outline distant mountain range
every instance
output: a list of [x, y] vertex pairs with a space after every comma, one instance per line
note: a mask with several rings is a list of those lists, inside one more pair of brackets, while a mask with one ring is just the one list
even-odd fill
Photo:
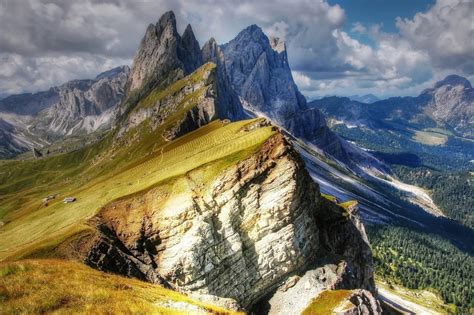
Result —
[[416, 97], [394, 97], [384, 100], [373, 102], [368, 105], [348, 98], [334, 97], [325, 98], [311, 102], [310, 106], [317, 108], [331, 118], [351, 126], [359, 126], [364, 125], [376, 127], [394, 123], [400, 123], [410, 125], [417, 128], [440, 128], [445, 129], [460, 137], [474, 138], [474, 90], [468, 80], [456, 75], [451, 75], [436, 83], [433, 88], [427, 89]]
[[0, 134], [2, 138], [0, 142], [0, 156], [8, 157], [36, 147], [40, 148], [62, 140], [67, 137], [87, 134], [106, 129], [111, 127], [117, 113], [117, 105], [121, 102], [129, 70], [128, 66], [122, 66], [99, 74], [95, 79], [87, 80], [74, 80], [42, 92], [12, 95], [0, 100]]
[[347, 97], [350, 99], [354, 101], [358, 101], [358, 102], [370, 104], [380, 100], [378, 97], [372, 94], [367, 94], [365, 95], [360, 96], [358, 95], [354, 95]]

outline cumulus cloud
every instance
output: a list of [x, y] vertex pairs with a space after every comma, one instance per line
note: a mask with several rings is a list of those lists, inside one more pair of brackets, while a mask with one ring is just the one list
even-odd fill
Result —
[[474, 1], [470, 0], [438, 0], [434, 6], [426, 12], [417, 13], [412, 19], [405, 19], [397, 18], [396, 24], [402, 37], [408, 41], [414, 48], [424, 51], [431, 57], [434, 66], [443, 69], [447, 68], [464, 71], [473, 74], [474, 72]]
[[12, 54], [0, 53], [0, 90], [12, 94], [42, 90], [46, 90], [53, 86], [66, 82], [72, 79], [86, 79], [95, 77], [99, 73], [108, 70], [120, 64], [126, 64], [128, 60], [117, 58], [110, 58], [99, 56], [94, 56], [89, 53], [61, 55], [51, 55], [36, 57], [30, 57], [17, 54]]
[[405, 94], [433, 79], [433, 74], [462, 70], [467, 74], [474, 74], [473, 59], [474, 46], [472, 17], [469, 23], [469, 13], [473, 12], [473, 2], [469, 0], [440, 0], [428, 10], [417, 14], [411, 19], [397, 19], [398, 34], [386, 34], [380, 31], [377, 25], [352, 24], [351, 32], [373, 37], [374, 45], [365, 45], [343, 30], [347, 12], [338, 5], [331, 5], [325, 0], [295, 0], [290, 7], [286, 0], [262, 1], [203, 0], [199, 1], [179, 0], [94, 0], [72, 1], [50, 0], [0, 0], [0, 60], [2, 64], [0, 71], [0, 94], [40, 90], [72, 79], [93, 77], [100, 71], [123, 64], [129, 64], [148, 24], [153, 23], [167, 10], [174, 10], [177, 17], [179, 30], [183, 31], [187, 23], [191, 23], [201, 45], [212, 36], [220, 43], [228, 42], [241, 30], [251, 24], [258, 24], [270, 35], [284, 38], [287, 43], [289, 58], [295, 80], [306, 95], [311, 96], [352, 93], [359, 90], [378, 94]]

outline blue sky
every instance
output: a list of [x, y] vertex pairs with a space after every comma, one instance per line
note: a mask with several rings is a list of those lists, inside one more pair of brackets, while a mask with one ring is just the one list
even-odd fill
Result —
[[433, 0], [329, 0], [328, 3], [332, 5], [338, 4], [346, 11], [346, 24], [345, 28], [349, 31], [351, 24], [358, 22], [368, 25], [373, 24], [383, 24], [383, 30], [387, 32], [396, 32], [398, 31], [395, 25], [395, 17], [411, 18], [418, 12], [425, 11], [436, 2]]
[[368, 36], [362, 36], [356, 32], [351, 31], [354, 24], [359, 23], [367, 27], [375, 24], [380, 25], [382, 31], [386, 32], [395, 33], [399, 32], [395, 23], [396, 17], [407, 18], [412, 18], [416, 13], [425, 11], [436, 2], [433, 0], [328, 0], [328, 4], [341, 6], [345, 10], [346, 16], [346, 21], [343, 28], [346, 32], [350, 33], [353, 37], [359, 39], [362, 43], [373, 45], [373, 41]]
[[474, 80], [474, 0], [291, 0], [238, 0], [93, 0], [71, 1], [49, 0], [0, 0], [0, 95], [44, 90], [72, 79], [93, 78], [98, 73], [119, 65], [131, 64], [135, 52], [148, 24], [156, 22], [165, 11], [173, 10], [177, 16], [178, 29], [182, 31], [190, 22], [201, 46], [212, 36], [221, 44], [232, 39], [248, 25], [257, 24], [269, 35], [283, 38], [286, 43], [289, 61], [296, 84], [307, 98], [317, 98], [329, 95], [350, 95], [371, 93], [381, 97], [416, 95], [448, 74], [458, 74]]

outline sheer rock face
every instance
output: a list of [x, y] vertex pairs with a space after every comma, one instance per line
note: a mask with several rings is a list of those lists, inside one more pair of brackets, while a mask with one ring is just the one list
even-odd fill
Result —
[[202, 49], [203, 62], [213, 62], [217, 67], [217, 85], [219, 102], [223, 105], [218, 108], [219, 113], [219, 117], [226, 118], [233, 120], [238, 120], [245, 117], [241, 103], [230, 82], [227, 73], [224, 62], [225, 58], [221, 49], [213, 38], [206, 42]]
[[[325, 260], [336, 261], [337, 271], [331, 288], [342, 287], [374, 289], [370, 251], [363, 229], [355, 216], [346, 216], [337, 205], [320, 200], [319, 190], [308, 174], [301, 159], [281, 134], [277, 133], [266, 141], [259, 150], [248, 158], [222, 171], [204, 188], [190, 172], [182, 182], [182, 191], [166, 196], [167, 201], [159, 206], [157, 200], [162, 197], [158, 190], [151, 190], [139, 196], [135, 196], [114, 202], [103, 208], [95, 221], [99, 234], [85, 259], [87, 263], [99, 269], [135, 276], [152, 282], [162, 283], [186, 292], [235, 299], [240, 307], [248, 308], [269, 294], [292, 274], [315, 268]], [[305, 296], [308, 301], [313, 297]]]
[[232, 84], [244, 105], [253, 111], [263, 113], [279, 125], [285, 126], [286, 121], [293, 113], [306, 108], [306, 102], [304, 98], [299, 92], [293, 80], [288, 62], [285, 45], [281, 40], [267, 37], [258, 26], [253, 25], [240, 32], [235, 39], [222, 46], [222, 50], [225, 57], [225, 68]]
[[[150, 24], [147, 29], [144, 37], [135, 56], [128, 85], [131, 92], [140, 88], [144, 88], [149, 89], [170, 79], [167, 78], [172, 71], [178, 69], [182, 71], [181, 77], [192, 72], [202, 64], [202, 58], [198, 43], [190, 26], [187, 27], [182, 37], [178, 34], [176, 26], [176, 20], [173, 12], [169, 11], [162, 16], [156, 25]], [[171, 79], [176, 79], [180, 76]]]

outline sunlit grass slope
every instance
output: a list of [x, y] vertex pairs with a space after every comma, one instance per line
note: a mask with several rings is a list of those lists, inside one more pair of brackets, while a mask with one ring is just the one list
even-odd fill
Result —
[[[52, 244], [87, 229], [85, 222], [97, 213], [100, 208], [115, 199], [151, 188], [166, 180], [186, 173], [203, 165], [215, 162], [222, 169], [222, 162], [234, 163], [247, 156], [274, 133], [271, 126], [244, 131], [243, 127], [253, 121], [242, 121], [223, 125], [222, 121], [215, 121], [176, 140], [156, 147], [143, 157], [139, 163], [124, 163], [120, 155], [127, 156], [127, 150], [118, 151], [114, 159], [83, 166], [80, 161], [71, 161], [76, 156], [58, 157], [37, 161], [40, 166], [36, 165], [35, 161], [21, 162], [8, 162], [0, 167], [0, 172], [8, 172], [14, 169], [14, 182], [1, 184], [0, 190], [9, 191], [2, 198], [0, 207], [6, 224], [0, 228], [0, 260], [8, 257], [16, 259], [15, 253], [22, 253], [46, 242]], [[47, 195], [56, 193], [61, 194], [47, 206], [42, 206], [41, 199]], [[67, 195], [77, 198], [76, 202], [69, 204], [62, 203], [62, 198]], [[89, 149], [76, 153], [81, 155], [92, 154], [95, 149]], [[123, 167], [114, 167], [114, 161], [123, 163]], [[20, 184], [31, 180], [37, 185]], [[70, 177], [65, 177], [62, 172], [71, 173]], [[56, 178], [50, 174], [55, 172], [59, 174]], [[16, 204], [20, 209], [13, 209]], [[54, 171], [57, 164], [59, 169]]]
[[346, 302], [346, 300], [351, 294], [351, 290], [328, 290], [320, 293], [306, 308], [302, 313], [302, 315], [308, 315], [331, 314], [336, 314], [334, 311], [337, 307]]
[[232, 312], [194, 300], [174, 291], [168, 290], [159, 286], [124, 277], [103, 273], [76, 262], [56, 260], [25, 260], [17, 262], [6, 262], [0, 263], [0, 314], [123, 314], [232, 314]]

